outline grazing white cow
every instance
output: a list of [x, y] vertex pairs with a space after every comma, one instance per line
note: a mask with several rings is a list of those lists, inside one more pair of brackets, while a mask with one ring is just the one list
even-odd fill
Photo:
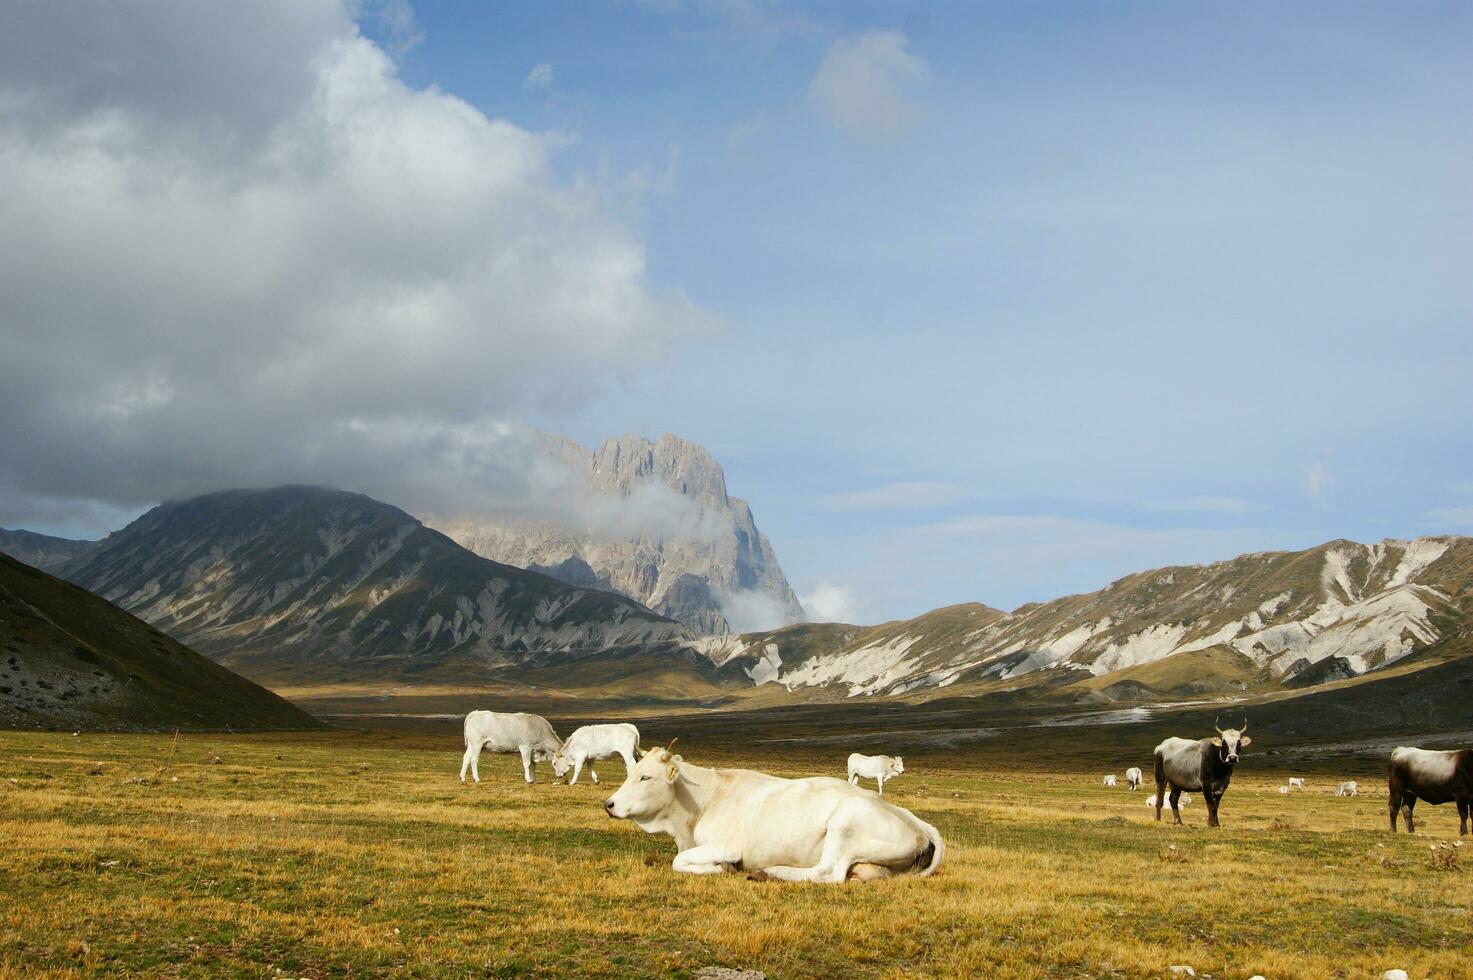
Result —
[[1358, 783], [1352, 779], [1339, 784], [1336, 791], [1336, 796], [1347, 797], [1354, 797], [1358, 796]]
[[636, 764], [636, 752], [639, 746], [640, 736], [637, 726], [627, 723], [582, 726], [573, 732], [552, 757], [552, 765], [555, 775], [562, 779], [571, 768], [572, 774], [569, 784], [575, 784], [585, 764], [595, 785], [600, 781], [593, 762], [621, 756], [626, 766], [626, 775]]
[[1113, 774], [1108, 774], [1103, 779], [1103, 785], [1106, 787], [1115, 787], [1117, 784], [1117, 777]]
[[1305, 788], [1306, 783], [1304, 778], [1300, 777], [1289, 777], [1287, 784], [1290, 788], [1297, 788], [1301, 789]]
[[536, 762], [550, 760], [561, 746], [561, 742], [546, 719], [537, 715], [525, 713], [501, 713], [483, 710], [469, 712], [464, 721], [465, 750], [460, 777], [462, 784], [469, 769], [475, 782], [479, 783], [478, 760], [483, 748], [496, 752], [520, 752], [525, 781], [530, 784], [535, 782], [534, 771]]
[[903, 756], [890, 757], [882, 755], [868, 756], [853, 752], [848, 758], [847, 763], [848, 783], [857, 786], [860, 778], [868, 778], [877, 780], [879, 793], [883, 796], [883, 786], [886, 781], [904, 773]]
[[[1185, 806], [1191, 804], [1191, 799], [1190, 794], [1182, 793], [1178, 802], [1179, 806]], [[1156, 804], [1156, 797], [1154, 794], [1147, 798], [1146, 805], [1150, 808], [1155, 808]]]
[[1138, 767], [1131, 767], [1125, 771], [1125, 776], [1128, 788], [1133, 791], [1139, 789], [1143, 779], [1142, 770]]
[[865, 880], [910, 873], [925, 877], [935, 873], [946, 850], [938, 830], [908, 811], [834, 777], [788, 779], [750, 770], [702, 768], [686, 762], [668, 748], [645, 752], [622, 786], [603, 805], [612, 818], [633, 820], [644, 832], [670, 834], [679, 848], [671, 867], [681, 873], [710, 874], [731, 870], [762, 871], [772, 877], [789, 881], [842, 882], [851, 877]]

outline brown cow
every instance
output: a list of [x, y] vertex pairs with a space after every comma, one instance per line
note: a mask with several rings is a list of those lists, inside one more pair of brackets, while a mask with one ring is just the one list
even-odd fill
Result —
[[1398, 747], [1392, 753], [1388, 776], [1390, 825], [1393, 833], [1397, 830], [1398, 809], [1404, 814], [1407, 832], [1414, 833], [1413, 808], [1419, 799], [1436, 806], [1450, 801], [1456, 802], [1460, 823], [1460, 835], [1467, 835], [1470, 817], [1473, 813], [1473, 749], [1443, 751]]

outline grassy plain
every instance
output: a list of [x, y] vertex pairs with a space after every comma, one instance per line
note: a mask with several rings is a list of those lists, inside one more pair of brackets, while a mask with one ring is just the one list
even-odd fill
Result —
[[[1186, 828], [1154, 824], [1141, 792], [1102, 788], [1098, 771], [1071, 770], [1063, 755], [1045, 772], [1034, 755], [984, 742], [907, 758], [908, 771], [886, 793], [942, 829], [949, 851], [939, 876], [836, 887], [679, 876], [669, 870], [673, 843], [604, 816], [599, 805], [623, 773], [615, 760], [603, 786], [522, 783], [514, 756], [484, 756], [480, 787], [458, 784], [459, 738], [449, 732], [319, 732], [241, 736], [80, 735], [0, 732], [0, 977], [100, 975], [198, 976], [688, 976], [709, 965], [760, 969], [773, 978], [818, 976], [1163, 977], [1178, 963], [1215, 978], [1372, 977], [1399, 966], [1415, 977], [1467, 977], [1473, 968], [1473, 845], [1454, 851], [1453, 867], [1436, 867], [1429, 846], [1458, 832], [1453, 807], [1419, 807], [1423, 831], [1413, 838], [1386, 833], [1381, 766], [1370, 761], [1299, 765], [1310, 779], [1309, 791], [1281, 797], [1287, 762], [1249, 755], [1223, 804], [1224, 830], [1208, 832], [1200, 802], [1186, 809]], [[730, 734], [682, 743], [687, 758], [704, 764], [755, 765], [786, 775], [839, 773], [847, 747], [748, 743]], [[1359, 799], [1334, 798], [1333, 785], [1349, 775], [1362, 780]]]

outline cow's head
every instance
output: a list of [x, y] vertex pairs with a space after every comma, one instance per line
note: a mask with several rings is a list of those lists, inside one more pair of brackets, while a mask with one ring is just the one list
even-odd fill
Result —
[[892, 757], [888, 767], [890, 777], [897, 776], [904, 772], [903, 757]]
[[655, 819], [667, 810], [674, 801], [681, 757], [673, 753], [673, 741], [670, 747], [643, 752], [641, 757], [630, 771], [624, 783], [604, 804], [605, 811], [613, 818], [642, 821]]
[[1251, 744], [1251, 740], [1246, 734], [1247, 721], [1246, 717], [1242, 729], [1223, 729], [1215, 723], [1218, 734], [1213, 740], [1213, 744], [1217, 747], [1220, 758], [1228, 765], [1236, 765], [1239, 760], [1241, 750], [1245, 748]]
[[551, 763], [555, 776], [560, 779], [564, 778], [573, 767], [573, 761], [564, 750], [561, 746], [552, 756]]

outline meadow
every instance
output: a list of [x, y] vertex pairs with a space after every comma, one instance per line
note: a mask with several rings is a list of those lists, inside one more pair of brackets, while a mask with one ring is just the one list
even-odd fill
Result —
[[[619, 761], [605, 763], [605, 784], [559, 785], [542, 765], [537, 785], [525, 786], [513, 756], [484, 756], [481, 786], [458, 784], [459, 739], [456, 733], [337, 731], [247, 736], [0, 733], [0, 977], [141, 976], [533, 976], [686, 977], [709, 965], [756, 969], [774, 978], [815, 976], [1164, 977], [1178, 964], [1215, 978], [1376, 977], [1396, 966], [1419, 978], [1473, 976], [1473, 847], [1432, 849], [1458, 833], [1454, 807], [1418, 807], [1422, 831], [1415, 838], [1386, 832], [1383, 768], [1369, 761], [1308, 769], [1309, 789], [1282, 797], [1283, 764], [1248, 756], [1223, 803], [1223, 830], [1207, 832], [1200, 800], [1184, 811], [1187, 827], [1154, 824], [1143, 792], [1103, 788], [1097, 770], [1038, 769], [1028, 755], [983, 744], [907, 757], [907, 774], [888, 785], [886, 796], [938, 826], [948, 840], [946, 861], [937, 877], [830, 886], [677, 875], [668, 868], [674, 844], [605, 817], [599, 805], [623, 777]], [[786, 775], [841, 774], [845, 748], [745, 744], [735, 736], [680, 746], [691, 762], [759, 766]], [[1361, 779], [1362, 796], [1336, 799], [1333, 785], [1349, 775]]]

